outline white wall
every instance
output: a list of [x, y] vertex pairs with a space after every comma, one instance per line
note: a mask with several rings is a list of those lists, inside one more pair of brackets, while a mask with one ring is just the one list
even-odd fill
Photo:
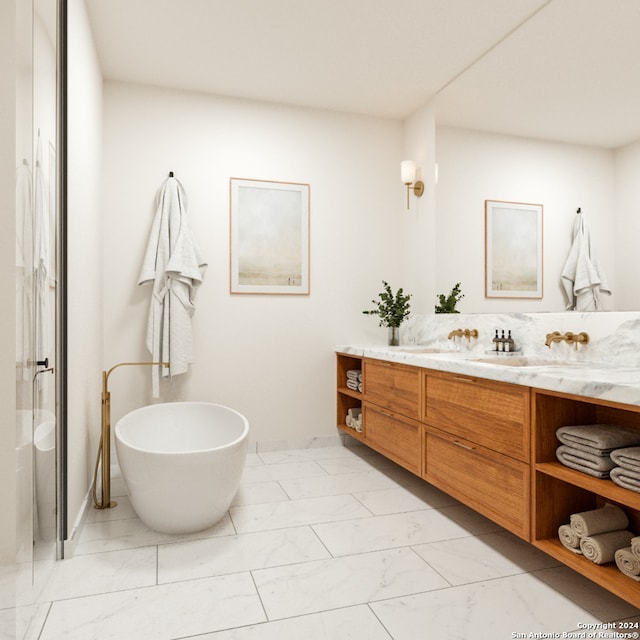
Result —
[[68, 86], [69, 90], [68, 181], [68, 343], [68, 526], [72, 527], [81, 508], [90, 482], [97, 443], [96, 436], [91, 440], [88, 433], [99, 434], [101, 407], [100, 401], [102, 356], [102, 247], [100, 209], [101, 201], [101, 183], [102, 80], [83, 0], [70, 0], [69, 8]]
[[[403, 127], [400, 122], [107, 82], [105, 86], [103, 199], [104, 237], [104, 368], [122, 361], [149, 360], [144, 344], [150, 289], [136, 285], [154, 211], [155, 194], [171, 169], [188, 193], [190, 222], [210, 267], [199, 293], [194, 321], [197, 361], [189, 373], [176, 377], [163, 390], [163, 400], [194, 399], [219, 402], [236, 408], [250, 419], [253, 441], [301, 441], [310, 437], [335, 435], [335, 370], [333, 346], [340, 342], [386, 341], [386, 333], [373, 318], [360, 313], [380, 291], [382, 278], [398, 287], [401, 275], [399, 215], [403, 215], [403, 189], [399, 179]], [[311, 187], [311, 294], [307, 296], [230, 295], [229, 291], [229, 177], [310, 183]], [[111, 379], [113, 425], [125, 411], [151, 402], [148, 370], [122, 368]]]
[[[436, 160], [439, 166], [439, 180], [436, 190], [437, 228], [436, 278], [438, 293], [448, 294], [454, 284], [460, 280], [465, 297], [457, 307], [463, 312], [544, 311], [564, 311], [565, 303], [560, 284], [560, 274], [570, 248], [574, 221], [579, 206], [588, 217], [598, 255], [615, 295], [603, 298], [607, 309], [616, 309], [616, 271], [613, 222], [614, 216], [614, 154], [611, 150], [550, 142], [442, 127], [436, 129]], [[484, 277], [485, 257], [484, 202], [488, 199], [543, 204], [544, 238], [544, 297], [540, 300], [527, 299], [518, 300], [484, 299]]]
[[640, 173], [640, 141], [616, 151], [616, 215], [615, 222], [617, 307], [621, 310], [640, 310], [640, 288], [638, 284], [637, 275], [640, 270], [638, 255], [640, 236], [640, 189], [638, 185]]

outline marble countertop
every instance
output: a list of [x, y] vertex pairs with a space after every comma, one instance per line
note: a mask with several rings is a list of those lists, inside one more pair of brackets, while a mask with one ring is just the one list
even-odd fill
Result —
[[425, 345], [411, 345], [395, 347], [379, 345], [340, 345], [335, 348], [336, 352], [382, 360], [531, 387], [568, 393], [584, 397], [640, 406], [640, 367], [576, 360], [566, 360], [527, 353], [501, 354], [475, 350], [432, 348]]

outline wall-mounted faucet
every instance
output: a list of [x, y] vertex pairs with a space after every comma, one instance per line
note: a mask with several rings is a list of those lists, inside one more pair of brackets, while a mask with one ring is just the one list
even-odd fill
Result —
[[459, 328], [450, 332], [447, 339], [451, 340], [457, 337], [466, 337], [469, 341], [471, 337], [476, 338], [478, 337], [478, 333], [477, 329], [467, 329], [469, 328], [463, 330]]
[[585, 332], [581, 332], [577, 334], [570, 332], [563, 334], [557, 331], [555, 331], [546, 335], [545, 345], [550, 348], [551, 343], [565, 341], [570, 344], [573, 344], [577, 350], [578, 343], [585, 344], [589, 344], [589, 335]]

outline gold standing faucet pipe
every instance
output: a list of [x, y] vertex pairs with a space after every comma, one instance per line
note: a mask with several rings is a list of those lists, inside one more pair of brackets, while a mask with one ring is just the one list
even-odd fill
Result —
[[[93, 498], [95, 509], [101, 509], [112, 508], [118, 505], [115, 501], [111, 501], [110, 490], [110, 430], [111, 426], [110, 407], [110, 393], [108, 389], [108, 379], [112, 372], [117, 368], [124, 366], [162, 366], [166, 368], [170, 366], [170, 362], [124, 362], [113, 366], [108, 370], [102, 372], [102, 392], [101, 433], [93, 480]], [[101, 463], [101, 500], [97, 499], [97, 474]]]

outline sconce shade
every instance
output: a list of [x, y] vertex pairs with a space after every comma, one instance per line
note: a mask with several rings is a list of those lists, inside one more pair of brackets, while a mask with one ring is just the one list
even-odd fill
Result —
[[403, 184], [413, 184], [416, 174], [416, 165], [415, 161], [410, 160], [406, 160], [401, 162], [401, 179]]

